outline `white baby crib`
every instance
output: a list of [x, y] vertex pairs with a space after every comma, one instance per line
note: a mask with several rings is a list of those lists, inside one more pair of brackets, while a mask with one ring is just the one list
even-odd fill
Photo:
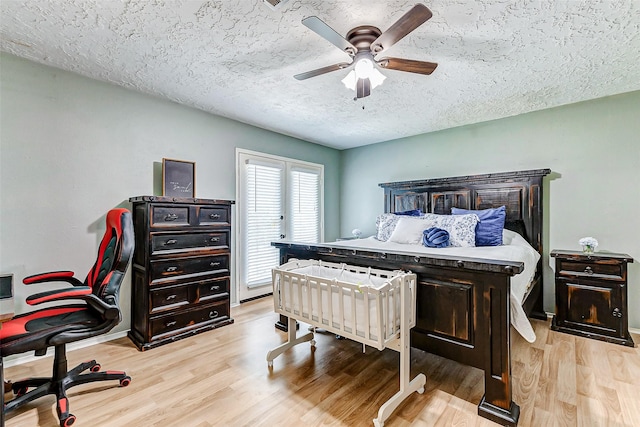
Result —
[[415, 326], [416, 296], [416, 274], [399, 271], [390, 271], [312, 260], [293, 260], [272, 270], [274, 311], [288, 317], [288, 341], [267, 353], [267, 361], [270, 367], [277, 356], [297, 344], [308, 341], [315, 347], [314, 332], [296, 337], [296, 320], [378, 349], [390, 348], [400, 353], [400, 390], [379, 408], [378, 417], [373, 420], [375, 427], [382, 427], [384, 422], [406, 397], [415, 391], [423, 394], [426, 377], [421, 373], [410, 381], [410, 329]]

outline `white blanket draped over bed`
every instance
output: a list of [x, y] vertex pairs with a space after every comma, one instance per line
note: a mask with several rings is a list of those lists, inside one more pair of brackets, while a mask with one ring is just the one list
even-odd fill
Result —
[[433, 248], [426, 247], [421, 244], [404, 244], [387, 241], [383, 242], [371, 237], [367, 238], [334, 242], [332, 245], [365, 249], [371, 249], [386, 252], [397, 252], [414, 253], [418, 255], [440, 255], [522, 262], [524, 263], [524, 270], [511, 278], [510, 311], [511, 324], [528, 342], [534, 342], [536, 338], [533, 328], [522, 306], [524, 300], [528, 292], [535, 273], [540, 254], [520, 235], [512, 231], [504, 229], [503, 234], [503, 245], [499, 246]]

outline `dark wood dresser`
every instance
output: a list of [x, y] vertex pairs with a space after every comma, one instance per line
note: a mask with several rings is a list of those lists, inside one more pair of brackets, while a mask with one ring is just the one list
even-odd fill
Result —
[[231, 323], [230, 310], [230, 276], [231, 206], [234, 201], [152, 196], [131, 197], [136, 245], [133, 260], [132, 293], [132, 323], [129, 337], [141, 351]]
[[627, 264], [633, 262], [633, 258], [626, 254], [604, 253], [599, 252], [589, 255], [573, 251], [554, 250], [549, 255], [555, 258], [555, 279], [556, 313], [552, 321], [551, 329], [591, 338], [633, 347], [634, 342], [628, 331], [627, 288]]

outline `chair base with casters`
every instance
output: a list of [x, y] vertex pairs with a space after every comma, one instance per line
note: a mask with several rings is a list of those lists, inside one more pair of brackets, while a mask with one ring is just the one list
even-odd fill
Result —
[[[66, 394], [67, 390], [74, 386], [91, 382], [117, 380], [122, 388], [130, 384], [131, 378], [123, 371], [100, 371], [101, 365], [94, 360], [82, 363], [67, 372], [66, 346], [62, 344], [55, 347], [53, 377], [30, 378], [12, 383], [12, 390], [17, 397], [5, 404], [5, 414], [45, 395], [52, 394], [56, 395], [57, 411], [61, 427], [67, 427], [73, 425], [76, 419], [74, 415], [69, 413], [69, 404]], [[82, 373], [88, 370], [91, 372]], [[27, 391], [34, 387], [31, 391]]]
[[[51, 377], [30, 378], [14, 382], [11, 387], [16, 397], [3, 405], [3, 414], [6, 414], [50, 393], [56, 396], [57, 412], [62, 427], [68, 427], [75, 423], [76, 417], [69, 412], [69, 400], [66, 394], [68, 389], [77, 385], [99, 381], [117, 381], [122, 388], [130, 384], [131, 378], [123, 371], [100, 371], [101, 367], [95, 360], [85, 362], [70, 370], [67, 363], [66, 344], [107, 333], [122, 320], [119, 304], [119, 289], [132, 256], [134, 243], [133, 228], [130, 211], [118, 208], [108, 211], [106, 232], [100, 244], [97, 260], [84, 281], [77, 279], [72, 271], [54, 271], [26, 277], [22, 282], [26, 285], [49, 282], [65, 282], [71, 286], [60, 290], [52, 290], [30, 295], [26, 300], [27, 304], [34, 305], [45, 303], [64, 303], [59, 305], [17, 315], [5, 323], [0, 330], [0, 357], [31, 351], [37, 356], [45, 355], [49, 347], [54, 347], [55, 353]], [[75, 304], [65, 304], [70, 301], [81, 301]]]

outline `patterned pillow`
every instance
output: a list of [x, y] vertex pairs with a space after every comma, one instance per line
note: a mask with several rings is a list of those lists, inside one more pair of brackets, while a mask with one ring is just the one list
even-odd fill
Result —
[[382, 241], [388, 241], [396, 226], [401, 216], [396, 215], [391, 213], [386, 213], [378, 216], [376, 220], [376, 239]]
[[479, 219], [476, 214], [452, 215], [425, 214], [424, 219], [430, 224], [426, 227], [435, 227], [443, 229], [449, 233], [449, 245], [457, 247], [475, 247], [475, 229]]

